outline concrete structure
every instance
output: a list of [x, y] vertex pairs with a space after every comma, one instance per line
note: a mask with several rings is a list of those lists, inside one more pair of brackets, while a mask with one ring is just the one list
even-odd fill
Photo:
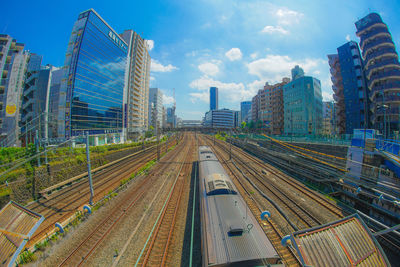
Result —
[[248, 122], [249, 120], [249, 116], [251, 120], [251, 112], [250, 114], [252, 102], [250, 101], [244, 101], [240, 103], [240, 122]]
[[[338, 62], [336, 62], [333, 55], [329, 55], [332, 59], [329, 61], [331, 69], [332, 79], [334, 90], [339, 92], [335, 92], [341, 114], [340, 118], [341, 133], [352, 134], [354, 129], [364, 128], [369, 126], [369, 114], [368, 110], [369, 102], [368, 96], [369, 94], [363, 70], [363, 62], [357, 43], [353, 41], [349, 41], [349, 42], [339, 47], [337, 57]], [[337, 88], [341, 88], [340, 92]]]
[[151, 109], [149, 105], [149, 90], [150, 68], [151, 59], [149, 55], [149, 50], [146, 41], [138, 34], [132, 30], [126, 30], [121, 36], [129, 46], [128, 59], [128, 67], [127, 72], [128, 79], [126, 87], [127, 106], [127, 110], [126, 114], [127, 118], [127, 131], [130, 138], [136, 137], [148, 129], [150, 121], [149, 114]]
[[252, 98], [251, 113], [251, 117], [250, 121], [257, 122], [259, 119], [259, 114], [260, 98], [259, 93]]
[[50, 92], [52, 76], [52, 72], [56, 69], [52, 66], [40, 66], [42, 56], [31, 54], [26, 77], [24, 90], [22, 94], [21, 119], [20, 118], [21, 134], [21, 138], [24, 142], [25, 145], [34, 141], [36, 131], [38, 131], [38, 137], [42, 140], [48, 140], [49, 124], [56, 128], [57, 120], [57, 113], [49, 113]]
[[296, 66], [292, 72], [292, 81], [283, 86], [284, 116], [284, 134], [309, 135], [320, 135], [322, 128], [322, 104], [321, 85], [318, 79], [308, 76], [301, 76], [302, 70], [301, 72]]
[[205, 115], [204, 126], [209, 127], [213, 127], [217, 128], [219, 127], [230, 128], [234, 128], [235, 126], [235, 111], [227, 109], [222, 109], [218, 110], [212, 110], [208, 111]]
[[49, 123], [48, 128], [48, 134], [49, 138], [53, 139], [54, 138], [58, 138], [57, 131], [57, 125], [59, 124], [57, 115], [59, 112], [60, 97], [60, 93], [61, 83], [64, 78], [65, 80], [65, 69], [63, 68], [57, 68], [53, 67], [52, 69], [51, 76], [50, 88], [49, 105], [48, 111], [52, 121]]
[[335, 127], [336, 116], [335, 111], [335, 105], [333, 101], [323, 101], [323, 117], [322, 130], [321, 134], [327, 136], [335, 135], [336, 134]]
[[337, 134], [345, 134], [346, 130], [346, 124], [345, 103], [343, 85], [340, 65], [339, 61], [339, 57], [337, 54], [328, 55], [328, 60], [330, 67], [331, 79], [332, 83], [333, 97], [335, 101], [336, 118], [336, 122]]
[[97, 135], [94, 139], [94, 145], [103, 143], [123, 141], [126, 134], [126, 124], [124, 120], [126, 107], [127, 91], [124, 87], [127, 83], [128, 74], [126, 76], [128, 45], [92, 8], [91, 9], [81, 13], [74, 25], [67, 50], [65, 62], [67, 78], [62, 81], [60, 92], [59, 127], [58, 134], [68, 139], [74, 136], [81, 135], [87, 132], [91, 135]]
[[371, 93], [370, 97], [372, 101], [371, 108], [373, 112], [372, 121], [373, 127], [381, 131], [385, 137], [391, 136], [394, 131], [399, 131], [400, 115], [400, 66], [396, 49], [387, 25], [382, 20], [380, 16], [376, 13], [371, 13], [366, 16], [355, 23], [357, 30], [356, 34], [360, 39], [360, 46], [364, 60], [364, 70], [368, 87]]
[[240, 115], [240, 111], [234, 111], [234, 126], [235, 128], [240, 127], [241, 120]]
[[275, 85], [270, 85], [266, 84], [264, 88], [265, 94], [265, 110], [260, 112], [265, 116], [266, 119], [264, 123], [268, 130], [268, 132], [277, 135], [282, 135], [284, 128], [284, 117], [283, 94], [283, 86], [291, 81], [289, 78], [283, 78], [281, 83], [273, 84]]
[[167, 110], [165, 106], [163, 106], [162, 109], [162, 126], [163, 128], [167, 127]]
[[24, 51], [24, 44], [19, 43], [9, 35], [0, 34], [0, 39], [0, 134], [1, 146], [12, 146], [20, 144], [19, 139], [20, 130], [18, 124], [20, 118], [21, 102], [21, 97], [23, 89], [27, 66], [29, 58], [29, 53]]
[[216, 87], [210, 87], [210, 110], [218, 110], [218, 88]]
[[180, 127], [201, 127], [202, 125], [202, 121], [200, 120], [182, 120], [182, 126]]
[[163, 119], [163, 105], [162, 98], [163, 100], [163, 95], [160, 89], [156, 88], [150, 88], [149, 95], [149, 105], [148, 103], [149, 108], [148, 112], [149, 112], [148, 116], [149, 120], [149, 127], [150, 125], [155, 129], [159, 128], [158, 129], [162, 127]]

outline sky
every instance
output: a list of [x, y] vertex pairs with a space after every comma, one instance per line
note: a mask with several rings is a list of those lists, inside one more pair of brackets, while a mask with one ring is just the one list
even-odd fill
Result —
[[327, 54], [337, 53], [337, 48], [350, 40], [359, 41], [354, 23], [371, 12], [378, 12], [388, 26], [393, 38], [397, 51], [400, 44], [400, 0], [327, 0], [263, 1], [241, 0], [205, 0], [113, 1], [42, 1], [20, 0], [17, 5], [11, 1], [3, 1], [0, 22], [0, 33], [9, 34], [19, 42], [24, 43], [26, 49], [43, 56], [43, 64], [63, 65], [67, 46], [73, 25], [81, 11], [94, 8], [114, 30], [121, 33], [126, 29], [132, 29], [148, 40], [152, 61], [150, 79], [150, 86], [160, 88], [164, 94], [164, 104], [170, 107], [173, 103], [173, 89], [175, 89], [176, 109], [177, 115], [183, 119], [201, 119], [209, 108], [209, 87], [214, 86], [219, 87], [219, 108], [240, 109], [240, 102], [250, 100], [267, 81], [271, 84], [281, 81], [283, 77], [290, 77], [290, 70], [297, 64], [305, 70], [305, 74], [320, 79], [324, 100], [332, 100], [332, 92]]

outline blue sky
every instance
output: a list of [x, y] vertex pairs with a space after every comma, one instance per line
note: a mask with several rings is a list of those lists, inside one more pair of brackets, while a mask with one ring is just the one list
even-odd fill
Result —
[[397, 48], [400, 44], [400, 1], [390, 0], [363, 1], [359, 0], [271, 1], [232, 0], [228, 1], [217, 0], [127, 1], [21, 1], [16, 4], [9, 0], [2, 4], [2, 16], [0, 20], [0, 32], [8, 34], [25, 44], [27, 49], [44, 56], [44, 64], [63, 65], [66, 48], [72, 27], [80, 12], [93, 7], [118, 33], [126, 29], [133, 29], [154, 45], [150, 53], [152, 60], [151, 86], [160, 88], [165, 94], [164, 102], [171, 106], [173, 87], [175, 91], [178, 116], [184, 119], [201, 119], [209, 106], [209, 86], [219, 86], [219, 106], [238, 110], [240, 101], [249, 100], [267, 81], [271, 83], [278, 82], [285, 76], [289, 77], [291, 68], [297, 64], [304, 68], [306, 75], [311, 75], [321, 80], [323, 94], [326, 99], [330, 99], [332, 94], [327, 54], [336, 53], [336, 48], [345, 43], [347, 39], [358, 41], [355, 31], [354, 22], [371, 12], [378, 12], [389, 27]]

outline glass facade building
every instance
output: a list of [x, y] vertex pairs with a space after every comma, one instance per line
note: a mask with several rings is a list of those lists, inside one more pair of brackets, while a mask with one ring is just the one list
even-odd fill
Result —
[[301, 76], [302, 74], [298, 75], [298, 71], [292, 77], [292, 81], [283, 86], [284, 119], [284, 134], [309, 135], [319, 135], [322, 131], [322, 103], [321, 84], [318, 79], [308, 76]]
[[218, 88], [216, 87], [210, 87], [210, 110], [217, 110], [218, 108]]
[[244, 101], [240, 103], [240, 122], [246, 122], [250, 120], [251, 120], [251, 116], [250, 112], [252, 104], [252, 102], [250, 101]]
[[221, 109], [219, 110], [212, 110], [208, 111], [205, 115], [204, 124], [204, 126], [209, 127], [235, 128], [235, 111], [227, 109]]
[[87, 132], [91, 135], [96, 134], [122, 133], [124, 126], [125, 110], [124, 95], [125, 77], [128, 49], [128, 45], [119, 36], [92, 8], [91, 9], [80, 14], [73, 28], [66, 56], [66, 78], [62, 83], [60, 91], [60, 111], [59, 121], [66, 123], [59, 127], [59, 134], [64, 135], [67, 139], [73, 136], [81, 135]]

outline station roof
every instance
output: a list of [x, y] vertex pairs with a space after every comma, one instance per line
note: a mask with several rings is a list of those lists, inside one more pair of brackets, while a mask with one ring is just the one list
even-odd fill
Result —
[[292, 245], [294, 246], [298, 253], [303, 266], [390, 266], [385, 254], [377, 241], [359, 216], [355, 214], [343, 219], [324, 225], [305, 230], [294, 232], [291, 236]]
[[29, 239], [43, 221], [44, 217], [39, 214], [35, 213], [12, 201], [10, 201], [4, 208], [0, 210], [0, 265], [5, 266], [13, 266], [19, 254], [24, 248]]

